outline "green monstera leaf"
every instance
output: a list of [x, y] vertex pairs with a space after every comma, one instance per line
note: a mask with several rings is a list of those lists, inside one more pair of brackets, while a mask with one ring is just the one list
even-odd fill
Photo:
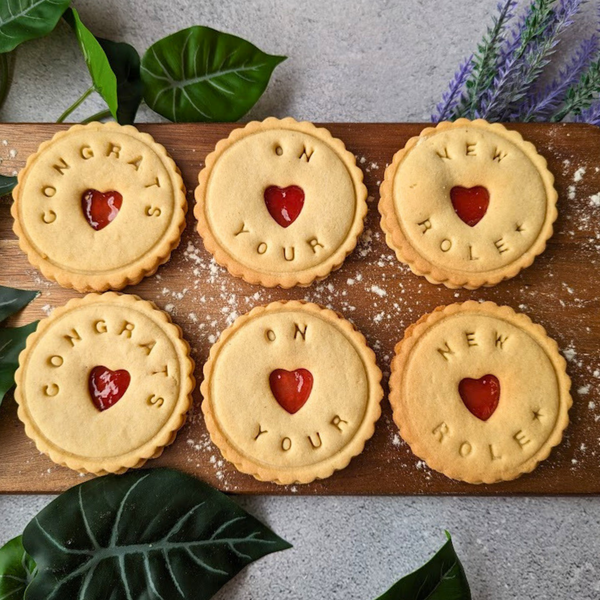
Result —
[[0, 286], [0, 323], [26, 306], [38, 296], [40, 292], [36, 291], [22, 290], [8, 287]]
[[10, 194], [14, 188], [17, 184], [17, 176], [8, 176], [0, 175], [0, 197]]
[[18, 358], [26, 343], [27, 337], [34, 332], [37, 326], [37, 322], [32, 323], [19, 328], [0, 328], [0, 405], [5, 395], [14, 386], [14, 374], [18, 367]]
[[18, 536], [7, 543], [0, 549], [0, 600], [23, 600], [25, 591], [35, 574], [36, 566], [33, 560], [25, 551], [22, 544], [22, 537]]
[[256, 102], [265, 90], [274, 69], [286, 57], [266, 54], [252, 44], [238, 37], [201, 26], [194, 26], [165, 37], [154, 44], [147, 50], [142, 59], [141, 73], [145, 88], [144, 98], [149, 107], [174, 122], [217, 121], [235, 121], [244, 115]]
[[[28, 335], [37, 329], [37, 321], [25, 326], [17, 328], [6, 328], [0, 327], [0, 405], [6, 393], [14, 386], [14, 374], [18, 366], [18, 356], [25, 346]], [[40, 292], [21, 290], [0, 286], [0, 323], [29, 304]]]
[[376, 600], [471, 600], [470, 588], [462, 565], [454, 549], [450, 535], [446, 533], [448, 540], [436, 554], [424, 565], [400, 580]]
[[24, 546], [38, 566], [38, 572], [27, 592], [27, 600], [61, 600], [65, 599], [100, 600], [207, 600], [246, 565], [270, 553], [289, 548], [289, 544], [280, 538], [223, 494], [197, 479], [170, 469], [153, 469], [103, 477], [84, 483], [65, 492], [39, 513], [26, 528], [23, 536]]
[[[3, 106], [9, 91], [11, 84], [11, 62], [9, 59], [11, 55], [5, 54], [0, 54], [0, 109]], [[5, 191], [2, 195], [6, 193]]]
[[47, 35], [54, 29], [57, 23], [69, 5], [71, 0], [1, 0], [0, 5], [0, 53], [10, 52], [23, 42]]

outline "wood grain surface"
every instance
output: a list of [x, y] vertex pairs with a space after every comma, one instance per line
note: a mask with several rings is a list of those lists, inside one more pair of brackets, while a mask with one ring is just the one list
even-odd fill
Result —
[[[378, 185], [393, 154], [424, 127], [420, 124], [326, 124], [358, 158], [370, 196], [366, 229], [356, 250], [340, 269], [318, 285], [286, 291], [261, 289], [237, 280], [215, 264], [201, 243], [190, 211], [180, 247], [156, 275], [127, 290], [152, 301], [171, 313], [193, 348], [198, 381], [211, 344], [234, 318], [255, 306], [279, 299], [307, 299], [339, 310], [363, 332], [375, 350], [386, 382], [393, 348], [407, 326], [437, 306], [470, 299], [487, 299], [527, 313], [556, 339], [568, 361], [574, 401], [569, 428], [561, 445], [532, 473], [514, 481], [488, 486], [476, 486], [453, 481], [427, 468], [400, 438], [386, 398], [383, 402], [383, 414], [363, 453], [331, 478], [308, 485], [283, 487], [257, 481], [234, 470], [210, 441], [203, 422], [198, 388], [189, 421], [163, 455], [146, 466], [170, 466], [189, 472], [224, 491], [243, 494], [465, 494], [488, 495], [533, 494], [594, 494], [600, 491], [600, 129], [580, 124], [510, 124], [538, 147], [556, 176], [560, 214], [546, 252], [516, 278], [490, 289], [456, 291], [429, 284], [399, 264], [385, 243], [377, 214]], [[57, 493], [86, 478], [52, 463], [25, 435], [10, 393], [0, 408], [0, 493]], [[40, 290], [40, 297], [8, 324], [16, 325], [40, 318], [78, 294], [47, 281], [30, 265], [18, 246], [9, 212], [10, 198], [0, 199], [0, 285]], [[164, 144], [182, 171], [191, 207], [199, 169], [216, 142], [237, 126], [232, 124], [151, 124], [138, 126]], [[0, 124], [0, 169], [5, 175], [21, 168], [31, 151], [65, 125], [43, 124]]]

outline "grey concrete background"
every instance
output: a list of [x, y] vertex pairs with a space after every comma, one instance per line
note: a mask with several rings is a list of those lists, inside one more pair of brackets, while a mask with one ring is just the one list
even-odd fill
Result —
[[[219, 600], [291, 599], [296, 600], [369, 600], [381, 593], [400, 576], [422, 564], [444, 541], [443, 529], [451, 530], [477, 600], [540, 599], [600, 599], [600, 501], [596, 498], [278, 498], [260, 497], [239, 499], [241, 504], [294, 544], [294, 549], [263, 559], [243, 572], [218, 595]], [[132, 43], [141, 51], [166, 34], [194, 24], [204, 24], [245, 37], [271, 53], [288, 55], [290, 59], [277, 69], [268, 90], [248, 117], [289, 116], [318, 121], [383, 121], [426, 120], [459, 61], [474, 49], [498, 0], [328, 0], [216, 0], [211, 2], [192, 0], [74, 0], [86, 24], [98, 35]], [[0, 118], [6, 121], [52, 121], [89, 86], [89, 79], [75, 42], [67, 27], [62, 25], [47, 39], [26, 44], [17, 53], [14, 85]], [[0, 544], [21, 532], [28, 520], [51, 499], [49, 497], [0, 497]], [[588, 2], [578, 28], [581, 35], [594, 28], [597, 0]], [[103, 108], [100, 99], [91, 97], [73, 118], [82, 119]], [[141, 111], [138, 121], [157, 120], [151, 111]]]

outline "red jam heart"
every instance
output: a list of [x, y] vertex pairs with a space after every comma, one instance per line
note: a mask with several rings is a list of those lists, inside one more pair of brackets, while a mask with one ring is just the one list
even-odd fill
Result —
[[82, 196], [82, 209], [85, 217], [88, 223], [94, 230], [98, 231], [104, 228], [115, 219], [122, 205], [122, 196], [119, 192], [111, 191], [102, 193], [94, 189], [87, 189]]
[[450, 192], [451, 200], [454, 210], [461, 220], [471, 227], [477, 225], [485, 215], [488, 209], [489, 203], [489, 192], [484, 186], [477, 186], [469, 188], [454, 186]]
[[469, 411], [480, 420], [487, 421], [495, 411], [499, 403], [500, 391], [500, 382], [494, 375], [488, 374], [478, 379], [465, 378], [461, 380], [459, 384], [459, 393], [463, 402]]
[[91, 397], [94, 404], [98, 410], [103, 411], [111, 407], [121, 399], [127, 390], [131, 381], [130, 374], [125, 370], [113, 371], [103, 366], [95, 366], [89, 375], [88, 386]]
[[299, 186], [293, 185], [283, 188], [273, 186], [269, 186], [264, 193], [264, 198], [266, 206], [272, 218], [282, 227], [286, 228], [292, 224], [298, 217], [303, 207], [305, 195], [302, 189]]
[[291, 372], [283, 369], [277, 369], [271, 372], [269, 379], [270, 386], [272, 393], [279, 405], [289, 413], [294, 414], [302, 408], [309, 398], [313, 384], [313, 377], [309, 370], [303, 369], [298, 369]]

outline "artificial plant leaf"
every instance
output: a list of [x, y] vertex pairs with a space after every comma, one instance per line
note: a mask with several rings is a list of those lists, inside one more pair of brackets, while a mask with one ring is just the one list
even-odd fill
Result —
[[17, 184], [17, 176], [10, 176], [0, 175], [0, 197], [10, 194], [14, 188]]
[[9, 91], [11, 84], [11, 65], [12, 61], [8, 60], [13, 56], [11, 54], [3, 53], [0, 56], [0, 108], [3, 106]]
[[470, 588], [462, 565], [455, 551], [449, 534], [447, 533], [448, 540], [436, 554], [424, 565], [400, 580], [376, 600], [471, 600]]
[[46, 507], [28, 524], [23, 535], [24, 546], [38, 566], [38, 572], [27, 592], [27, 600], [62, 600], [66, 598], [93, 600], [129, 600], [136, 599], [161, 600], [207, 600], [247, 564], [270, 553], [289, 548], [289, 544], [276, 535], [223, 494], [195, 478], [170, 469], [152, 469], [102, 477], [81, 484], [65, 492]]
[[0, 405], [6, 393], [14, 384], [14, 374], [18, 366], [18, 356], [25, 346], [27, 337], [37, 328], [37, 321], [18, 328], [0, 328]]
[[143, 84], [140, 73], [140, 58], [137, 50], [127, 43], [113, 41], [101, 38], [96, 38], [104, 51], [117, 80], [117, 96], [118, 100], [117, 121], [121, 124], [133, 124], [138, 109], [143, 97]]
[[5, 600], [23, 600], [25, 591], [34, 576], [36, 566], [33, 560], [25, 551], [22, 544], [22, 537], [18, 536], [5, 544], [0, 550], [0, 599]]
[[22, 290], [8, 287], [0, 286], [0, 323], [26, 306], [38, 296], [40, 292], [36, 291]]
[[71, 0], [3, 0], [0, 4], [0, 53], [9, 52], [25, 41], [45, 36], [54, 29], [58, 21], [69, 5]]
[[154, 43], [143, 55], [141, 73], [145, 88], [144, 98], [149, 107], [166, 118], [176, 122], [203, 121], [235, 121], [244, 115], [256, 102], [265, 90], [273, 69], [287, 57], [266, 54], [252, 44], [238, 37], [203, 26], [195, 26], [172, 34]]
[[117, 89], [117, 79], [105, 52], [100, 43], [90, 31], [82, 22], [77, 11], [73, 8], [69, 8], [63, 16], [75, 32], [87, 66], [90, 73], [95, 90], [103, 97], [113, 117], [117, 119], [118, 100]]

